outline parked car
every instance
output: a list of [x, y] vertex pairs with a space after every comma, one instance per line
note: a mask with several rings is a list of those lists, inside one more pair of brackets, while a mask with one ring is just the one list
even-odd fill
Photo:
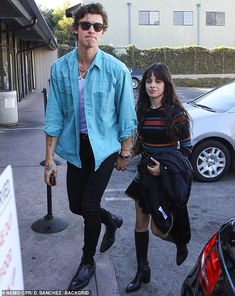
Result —
[[181, 296], [228, 296], [235, 295], [235, 217], [224, 223], [217, 233], [214, 234], [204, 247], [195, 265], [192, 270], [187, 276], [183, 283], [181, 291]]
[[193, 150], [189, 159], [194, 170], [194, 178], [199, 181], [206, 182], [210, 182], [218, 180], [229, 171], [231, 165], [234, 161], [235, 151], [235, 81], [233, 81], [210, 91], [200, 96], [194, 100], [184, 104], [192, 120], [192, 136]]
[[131, 72], [132, 79], [132, 83], [133, 89], [135, 89], [139, 87], [140, 83], [142, 78], [143, 72], [137, 69], [131, 68], [129, 68], [130, 74]]

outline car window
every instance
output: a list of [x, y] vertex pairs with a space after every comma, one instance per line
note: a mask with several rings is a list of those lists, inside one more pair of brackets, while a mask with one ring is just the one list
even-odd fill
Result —
[[[220, 237], [221, 251], [222, 251], [226, 266], [228, 272], [230, 276], [233, 283], [235, 283], [235, 274], [234, 269], [235, 271], [235, 239], [234, 220], [233, 222], [231, 218], [231, 222], [226, 225], [225, 226], [220, 233]], [[235, 288], [234, 286], [233, 284], [233, 288]]]
[[216, 111], [217, 112], [225, 112], [229, 110], [235, 106], [235, 82], [223, 86], [212, 91], [206, 94], [205, 94], [194, 101], [196, 104], [208, 107]]

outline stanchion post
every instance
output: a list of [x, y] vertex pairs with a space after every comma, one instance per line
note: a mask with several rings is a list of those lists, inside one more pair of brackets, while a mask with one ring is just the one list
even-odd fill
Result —
[[52, 191], [51, 186], [47, 185], [47, 198], [48, 196], [47, 201], [47, 214], [48, 218], [52, 218], [53, 217], [52, 210]]
[[44, 114], [46, 114], [47, 100], [47, 92], [46, 88], [43, 88], [42, 92], [43, 94], [44, 108]]
[[[57, 217], [54, 217], [52, 211], [52, 187], [48, 185], [47, 186], [47, 214], [42, 218], [38, 220], [32, 224], [31, 229], [36, 232], [43, 233], [54, 233], [62, 231], [66, 228], [68, 227], [68, 223], [62, 219]], [[44, 88], [42, 92], [43, 92], [44, 98], [44, 111], [46, 111], [47, 99], [47, 95], [46, 88]], [[40, 163], [40, 164], [44, 166], [45, 166], [45, 160]], [[56, 164], [60, 164], [60, 162], [55, 160]]]

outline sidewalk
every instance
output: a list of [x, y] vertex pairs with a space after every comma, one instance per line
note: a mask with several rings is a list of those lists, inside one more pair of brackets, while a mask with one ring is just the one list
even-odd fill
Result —
[[[83, 219], [80, 217], [71, 213], [68, 207], [66, 188], [66, 165], [64, 161], [58, 157], [55, 158], [62, 163], [58, 166], [58, 171], [57, 186], [52, 189], [52, 207], [53, 217], [52, 222], [57, 222], [57, 218], [61, 219], [69, 225], [62, 231], [54, 233], [41, 233], [31, 230], [32, 224], [40, 219], [44, 222], [44, 217], [47, 213], [47, 195], [46, 186], [43, 180], [43, 167], [39, 164], [44, 158], [44, 137], [43, 128], [44, 114], [43, 97], [42, 93], [32, 93], [18, 103], [19, 121], [17, 125], [9, 128], [4, 127], [0, 127], [0, 173], [4, 170], [7, 165], [11, 165], [13, 169], [13, 173], [18, 217], [21, 245], [23, 267], [24, 285], [25, 290], [66, 290], [79, 265], [83, 243]], [[92, 296], [120, 296], [119, 292], [114, 269], [112, 261], [109, 255], [109, 251], [103, 254], [98, 253], [100, 241], [97, 248], [96, 263], [96, 272], [89, 285], [83, 290], [90, 290]], [[100, 237], [102, 238], [104, 227]]]

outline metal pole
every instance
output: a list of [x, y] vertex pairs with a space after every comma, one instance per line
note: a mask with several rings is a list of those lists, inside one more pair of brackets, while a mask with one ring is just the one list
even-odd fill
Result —
[[131, 2], [127, 3], [128, 9], [128, 44], [131, 44], [132, 43], [131, 36], [131, 3], [129, 3]]
[[43, 88], [42, 93], [43, 93], [44, 105], [44, 114], [46, 114], [47, 99], [47, 92], [46, 88]]
[[52, 191], [51, 186], [47, 185], [47, 214], [48, 218], [53, 217], [52, 210]]
[[197, 3], [199, 4], [196, 4], [197, 8], [197, 45], [200, 45], [200, 8], [201, 4]]

